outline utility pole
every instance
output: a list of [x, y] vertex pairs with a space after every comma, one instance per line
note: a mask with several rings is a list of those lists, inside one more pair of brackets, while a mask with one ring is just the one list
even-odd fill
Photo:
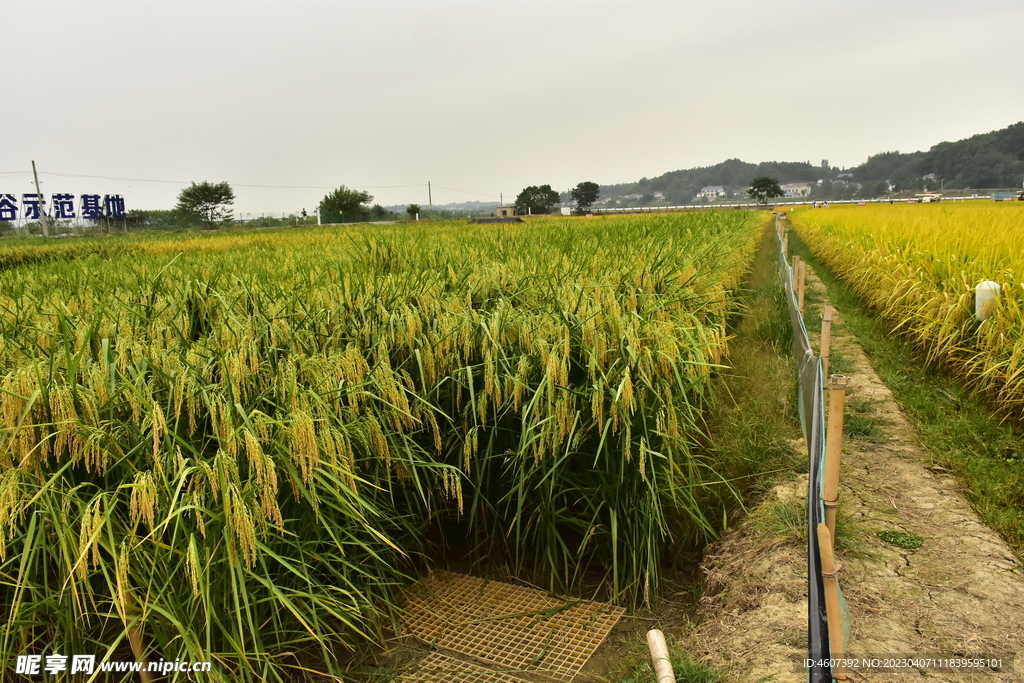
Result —
[[428, 180], [428, 198], [430, 214], [431, 219], [433, 217], [432, 200], [432, 195], [431, 184]]
[[37, 199], [39, 203], [40, 218], [43, 231], [45, 237], [49, 237], [48, 222], [42, 196], [40, 189], [34, 160], [32, 160], [32, 167]]

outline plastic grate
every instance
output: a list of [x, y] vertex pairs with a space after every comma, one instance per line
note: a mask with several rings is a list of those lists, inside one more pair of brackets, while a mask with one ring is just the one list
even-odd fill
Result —
[[403, 675], [398, 679], [399, 683], [527, 683], [521, 679], [467, 662], [460, 661], [436, 651], [431, 653], [418, 664], [416, 670]]
[[467, 655], [480, 661], [505, 667], [511, 670], [539, 674], [560, 681], [572, 681], [624, 613], [624, 609], [605, 603], [559, 599], [538, 590], [446, 572], [434, 572], [411, 590], [403, 619], [407, 628], [416, 637], [427, 644]]

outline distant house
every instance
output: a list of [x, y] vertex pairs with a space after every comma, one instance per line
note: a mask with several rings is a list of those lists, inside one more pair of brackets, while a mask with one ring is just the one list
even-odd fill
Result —
[[805, 182], [799, 183], [792, 183], [781, 185], [784, 197], [805, 197], [810, 195], [812, 186], [811, 183]]
[[517, 215], [516, 210], [514, 205], [504, 205], [496, 207], [495, 212], [495, 216], [500, 218], [504, 218], [513, 217]]
[[642, 199], [644, 195], [640, 193], [634, 193], [632, 194], [626, 195], [622, 198], [629, 200]]
[[924, 175], [922, 179], [925, 180], [936, 180], [937, 178], [936, 174], [934, 173], [931, 173]]
[[710, 200], [726, 196], [726, 192], [722, 186], [704, 186], [697, 195], [697, 198], [706, 198]]
[[665, 196], [664, 192], [657, 191], [659, 192], [653, 192], [653, 197], [654, 201], [665, 201]]
[[841, 183], [852, 182], [853, 178], [853, 173], [851, 172], [838, 173], [836, 177], [835, 183]]

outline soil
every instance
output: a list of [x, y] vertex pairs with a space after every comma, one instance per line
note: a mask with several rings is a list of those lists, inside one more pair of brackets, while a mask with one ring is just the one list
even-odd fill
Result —
[[[848, 652], [866, 655], [1003, 655], [1002, 671], [944, 673], [905, 669], [900, 672], [854, 671], [855, 681], [1024, 682], [1024, 660], [1006, 666], [1007, 657], [1024, 654], [1024, 566], [1008, 545], [979, 519], [948, 472], [936, 464], [890, 392], [875, 373], [856, 338], [849, 333], [839, 312], [834, 319], [832, 348], [842, 353], [848, 373], [847, 416], [851, 404], [879, 428], [868, 438], [847, 438], [843, 446], [839, 504], [840, 521], [845, 519], [845, 540], [855, 546], [839, 553], [839, 582], [851, 614], [852, 626]], [[793, 666], [791, 656], [806, 656], [807, 606], [806, 532], [786, 538], [758, 523], [770, 516], [770, 507], [806, 505], [807, 475], [777, 486], [759, 507], [708, 550], [704, 565], [706, 590], [699, 609], [699, 625], [680, 639], [684, 650], [726, 672], [724, 681], [806, 682], [806, 672]], [[824, 286], [808, 267], [809, 302], [804, 317], [820, 316], [820, 304], [828, 302]], [[876, 534], [887, 531], [916, 535], [923, 542], [916, 550], [889, 545]]]

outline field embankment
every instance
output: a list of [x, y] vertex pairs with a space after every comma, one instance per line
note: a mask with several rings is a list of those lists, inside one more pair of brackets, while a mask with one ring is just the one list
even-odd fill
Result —
[[[925, 676], [936, 681], [1017, 681], [1024, 625], [1024, 584], [1019, 557], [985, 522], [1000, 521], [989, 514], [1001, 504], [977, 500], [978, 489], [1013, 486], [1012, 479], [962, 485], [963, 468], [993, 469], [986, 453], [952, 453], [973, 444], [951, 442], [951, 433], [940, 434], [920, 418], [924, 403], [933, 414], [949, 410], [964, 414], [927, 415], [965, 437], [985, 421], [965, 393], [944, 403], [934, 397], [960, 391], [947, 380], [924, 377], [925, 370], [896, 339], [886, 338], [884, 326], [867, 315], [829, 272], [820, 271], [827, 289], [812, 269], [808, 275], [806, 319], [813, 346], [817, 347], [822, 304], [839, 305], [832, 327], [832, 370], [849, 376], [836, 543], [842, 567], [839, 578], [853, 622], [847, 652], [861, 656], [1003, 657], [1007, 664], [998, 671], [854, 671], [864, 680], [909, 681]], [[696, 657], [722, 671], [722, 680], [750, 683], [757, 680], [804, 681], [807, 673], [792, 661], [807, 655], [806, 501], [807, 475], [779, 485], [749, 516], [712, 546], [706, 563], [708, 589], [701, 610], [704, 620], [682, 643]], [[877, 363], [897, 388], [891, 392], [871, 365]], [[791, 238], [791, 249], [816, 263], [798, 240]], [[968, 500], [982, 512], [984, 523]]]

